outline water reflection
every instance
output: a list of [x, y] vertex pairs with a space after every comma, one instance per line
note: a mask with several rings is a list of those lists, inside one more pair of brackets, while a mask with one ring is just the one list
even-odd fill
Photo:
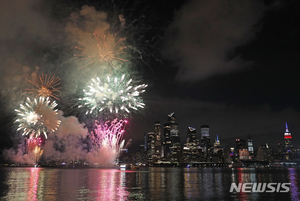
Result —
[[295, 169], [293, 168], [289, 168], [289, 180], [291, 184], [290, 189], [291, 195], [291, 199], [297, 201], [295, 200], [299, 200], [299, 195], [298, 182], [297, 173]]
[[29, 187], [27, 200], [30, 201], [35, 201], [39, 199], [37, 199], [38, 187], [39, 173], [40, 169], [36, 168], [31, 168], [30, 171], [31, 172], [30, 179], [30, 185]]
[[[0, 200], [106, 200], [104, 201], [113, 200], [264, 200], [268, 199], [275, 200], [299, 200], [299, 183], [297, 174], [300, 173], [299, 169], [264, 169], [242, 168], [234, 169], [222, 168], [145, 168], [138, 171], [133, 171], [110, 169], [61, 169], [27, 168], [0, 168], [0, 178], [5, 178], [0, 183]], [[241, 192], [237, 193], [229, 193], [231, 183], [241, 183], [266, 183], [270, 182], [291, 183], [291, 191], [287, 193], [259, 193], [255, 192], [245, 193]]]

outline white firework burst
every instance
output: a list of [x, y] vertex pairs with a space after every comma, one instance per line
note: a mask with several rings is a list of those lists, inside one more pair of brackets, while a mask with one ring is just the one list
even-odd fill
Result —
[[44, 134], [47, 139], [47, 133], [54, 132], [58, 129], [60, 122], [57, 117], [57, 109], [53, 109], [58, 105], [55, 101], [51, 102], [47, 96], [47, 98], [43, 97], [38, 97], [40, 98], [32, 100], [27, 97], [25, 104], [20, 104], [20, 109], [15, 109], [18, 115], [18, 117], [15, 122], [19, 124], [17, 131], [23, 131], [22, 135], [31, 135], [34, 137]]
[[92, 114], [93, 112], [97, 113], [107, 111], [111, 113], [129, 113], [133, 110], [138, 111], [139, 108], [144, 108], [145, 104], [140, 96], [141, 93], [145, 92], [145, 88], [149, 85], [144, 84], [136, 86], [132, 86], [133, 79], [127, 80], [125, 78], [125, 74], [123, 74], [121, 78], [117, 77], [111, 78], [108, 75], [106, 79], [99, 80], [101, 78], [92, 79], [92, 82], [90, 86], [88, 86], [88, 90], [84, 90], [85, 96], [84, 98], [80, 98], [79, 101], [83, 103], [79, 105], [79, 108], [83, 107], [87, 108], [86, 114]]

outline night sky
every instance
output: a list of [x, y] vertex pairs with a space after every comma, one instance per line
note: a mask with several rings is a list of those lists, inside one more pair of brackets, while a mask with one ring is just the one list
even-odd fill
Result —
[[[74, 100], [85, 83], [84, 73], [78, 69], [77, 58], [73, 57], [77, 28], [81, 28], [86, 32], [94, 32], [93, 28], [108, 29], [126, 38], [126, 44], [133, 48], [128, 48], [130, 70], [149, 86], [143, 97], [147, 107], [141, 113], [132, 115], [125, 138], [133, 138], [132, 150], [142, 143], [143, 134], [154, 130], [154, 122], [159, 120], [163, 124], [167, 122], [167, 115], [174, 112], [180, 129], [181, 142], [185, 143], [188, 126], [195, 127], [200, 138], [200, 125], [209, 125], [212, 141], [218, 135], [222, 146], [234, 146], [235, 138], [247, 138], [251, 135], [255, 148], [262, 144], [267, 143], [276, 150], [277, 142], [283, 142], [286, 121], [292, 134], [294, 146], [300, 146], [300, 82], [298, 70], [300, 62], [300, 1], [266, 1], [246, 0], [242, 1], [232, 0], [193, 0], [177, 2], [163, 0], [159, 1], [88, 1], [55, 0], [49, 1], [30, 0], [25, 2], [21, 0], [12, 1], [2, 0], [0, 4], [0, 72], [1, 148], [7, 148], [13, 145], [13, 139], [16, 135], [14, 121], [14, 109], [24, 100], [27, 83], [26, 79], [33, 73], [54, 73], [60, 77], [62, 89], [58, 108], [63, 111], [65, 116], [77, 116], [82, 123], [85, 117], [73, 107]], [[94, 12], [89, 16], [86, 11]]]

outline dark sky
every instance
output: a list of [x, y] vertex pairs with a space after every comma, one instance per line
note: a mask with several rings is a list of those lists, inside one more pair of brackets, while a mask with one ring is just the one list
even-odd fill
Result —
[[[77, 70], [76, 58], [73, 58], [75, 41], [82, 32], [97, 29], [111, 29], [126, 38], [126, 43], [131, 47], [129, 67], [149, 86], [143, 97], [147, 106], [143, 113], [132, 115], [129, 130], [126, 137], [133, 139], [133, 147], [142, 142], [143, 134], [154, 130], [154, 121], [166, 123], [168, 113], [175, 112], [180, 131], [181, 141], [185, 141], [188, 126], [192, 126], [199, 130], [201, 125], [209, 125], [212, 139], [218, 134], [222, 145], [233, 146], [235, 138], [247, 138], [250, 134], [256, 147], [264, 143], [275, 147], [277, 142], [282, 142], [287, 121], [293, 137], [294, 145], [300, 146], [300, 94], [300, 84], [298, 70], [300, 61], [299, 57], [300, 37], [300, 3], [296, 1], [263, 1], [249, 0], [241, 1], [231, 0], [227, 1], [219, 0], [192, 0], [173, 3], [169, 1], [58, 1], [11, 1], [5, 0], [0, 3], [0, 31], [1, 121], [1, 147], [12, 146], [7, 139], [14, 135], [13, 118], [13, 110], [25, 98], [26, 79], [33, 73], [55, 73], [60, 77], [62, 86], [61, 100], [58, 105], [65, 115], [74, 115], [83, 119], [72, 107], [72, 100], [84, 82], [83, 73]], [[124, 25], [120, 19], [126, 20]]]

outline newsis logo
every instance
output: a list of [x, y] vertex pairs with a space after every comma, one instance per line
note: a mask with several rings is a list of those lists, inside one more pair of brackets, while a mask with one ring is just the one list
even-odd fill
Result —
[[290, 187], [291, 183], [238, 183], [238, 185], [235, 184], [237, 183], [231, 183], [231, 186], [229, 192], [233, 193], [234, 192], [246, 192], [244, 193], [250, 192], [263, 193], [261, 192], [271, 193], [276, 192], [285, 193], [290, 191]]

